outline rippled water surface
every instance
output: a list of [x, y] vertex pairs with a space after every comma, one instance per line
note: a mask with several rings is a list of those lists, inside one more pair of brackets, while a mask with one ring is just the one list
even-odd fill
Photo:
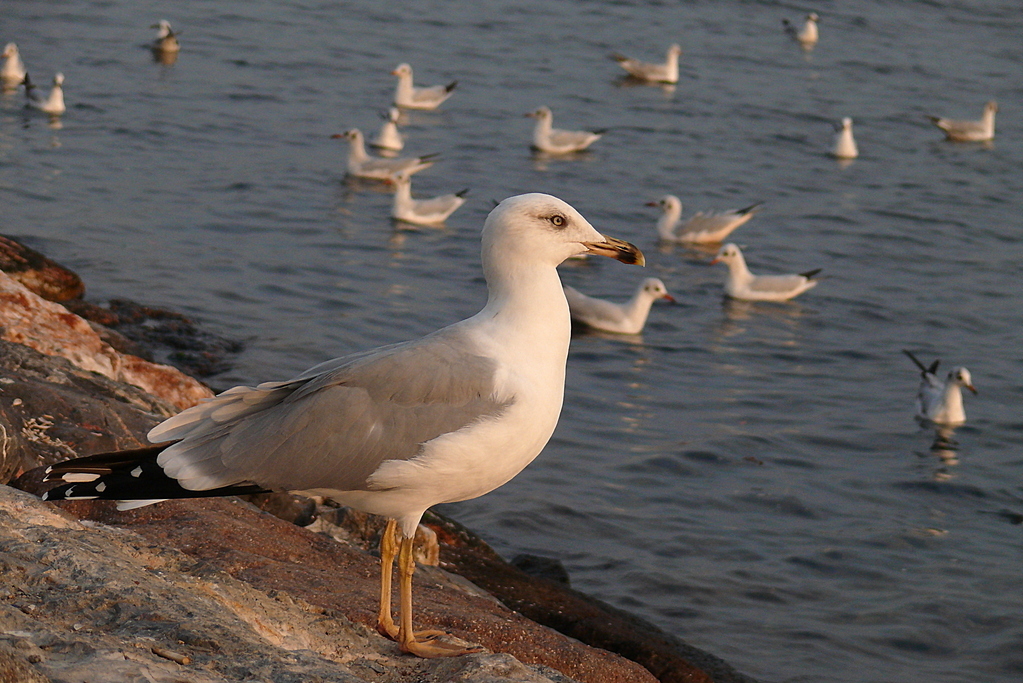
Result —
[[[1021, 378], [1021, 73], [1019, 4], [1005, 1], [822, 2], [821, 44], [806, 55], [782, 33], [779, 22], [812, 8], [772, 2], [407, 3], [198, 2], [178, 5], [146, 2], [37, 3], [13, 0], [0, 12], [0, 43], [16, 40], [36, 82], [63, 70], [68, 111], [59, 130], [22, 111], [20, 95], [0, 99], [0, 226], [81, 273], [94, 300], [122, 297], [181, 310], [247, 345], [230, 370], [211, 379], [215, 387], [287, 377], [327, 357], [416, 336], [476, 312], [486, 298], [478, 261], [480, 227], [494, 200], [525, 191], [548, 191], [574, 204], [600, 230], [638, 243], [649, 254], [646, 272], [608, 261], [564, 268], [564, 280], [589, 294], [623, 298], [644, 275], [660, 276], [680, 303], [655, 307], [641, 340], [582, 335], [573, 342], [563, 420], [546, 452], [516, 480], [486, 497], [444, 509], [479, 531], [507, 556], [527, 551], [562, 559], [576, 587], [636, 612], [764, 681], [883, 682], [1019, 681], [1023, 673]], [[414, 192], [426, 196], [471, 187], [470, 200], [441, 230], [396, 230], [388, 218], [390, 196], [378, 186], [343, 181], [344, 146], [329, 135], [354, 126], [373, 132], [393, 90], [392, 67], [410, 61], [421, 83], [460, 82], [455, 95], [438, 113], [410, 113], [403, 127], [411, 153], [441, 152], [441, 162], [415, 177]], [[690, 211], [766, 203], [762, 212], [734, 235], [755, 272], [825, 271], [821, 285], [789, 305], [722, 302], [723, 269], [708, 264], [710, 252], [657, 248], [649, 200], [677, 193]], [[935, 434], [911, 418], [917, 375], [901, 348], [969, 367], [980, 394], [967, 397], [968, 425], [951, 434], [952, 446], [932, 450]], [[556, 125], [611, 129], [584, 157], [547, 160], [531, 157], [529, 109], [551, 106]], [[682, 78], [674, 91], [622, 83], [610, 50], [654, 59], [676, 40], [683, 46]], [[947, 144], [924, 114], [975, 118], [989, 98], [1000, 102], [997, 139], [989, 146]], [[162, 16], [180, 29], [183, 48], [177, 64], [157, 65], [144, 47]], [[826, 155], [833, 121], [852, 116], [862, 156], [845, 167]]]

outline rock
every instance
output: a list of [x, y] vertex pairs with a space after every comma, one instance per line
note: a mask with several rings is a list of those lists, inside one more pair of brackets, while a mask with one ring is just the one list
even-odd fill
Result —
[[509, 563], [531, 577], [544, 579], [570, 587], [570, 577], [562, 563], [556, 559], [529, 554], [518, 554]]
[[0, 235], [0, 270], [17, 280], [34, 293], [50, 301], [58, 302], [81, 298], [84, 293], [84, 284], [77, 274], [8, 236]]

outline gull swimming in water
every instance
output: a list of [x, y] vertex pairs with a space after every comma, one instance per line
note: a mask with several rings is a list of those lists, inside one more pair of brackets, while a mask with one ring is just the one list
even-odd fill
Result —
[[422, 225], [441, 225], [453, 213], [464, 204], [466, 200], [464, 196], [469, 190], [464, 189], [456, 193], [436, 197], [428, 199], [414, 199], [411, 194], [411, 180], [409, 176], [400, 173], [395, 176], [394, 183], [396, 187], [393, 200], [391, 214], [393, 218], [410, 223]]
[[389, 182], [394, 182], [396, 175], [401, 174], [410, 175], [431, 166], [434, 162], [430, 157], [434, 155], [385, 159], [370, 156], [366, 151], [363, 134], [357, 129], [351, 129], [340, 134], [334, 134], [332, 138], [346, 138], [349, 142], [349, 153], [347, 159], [347, 173], [355, 177], [382, 180]]
[[[381, 595], [377, 631], [396, 640], [403, 651], [423, 657], [455, 656], [479, 650], [446, 643], [434, 632], [412, 631], [413, 536], [424, 512], [433, 505], [476, 498], [510, 481], [540, 453], [555, 430], [562, 407], [572, 323], [557, 268], [564, 259], [581, 252], [609, 256], [625, 263], [643, 263], [643, 254], [631, 244], [601, 235], [575, 208], [548, 194], [526, 194], [504, 200], [489, 214], [482, 231], [482, 266], [489, 293], [485, 307], [474, 316], [413, 341], [390, 345], [324, 362], [289, 380], [232, 388], [157, 425], [148, 435], [153, 447], [83, 457], [47, 468], [47, 480], [66, 482], [43, 495], [46, 500], [103, 498], [122, 501], [122, 510], [175, 498], [217, 496], [273, 490], [300, 491], [329, 497], [345, 505], [390, 519], [381, 540]], [[391, 618], [391, 573], [397, 552], [400, 596], [398, 625]]]
[[665, 63], [649, 63], [626, 57], [618, 53], [612, 53], [611, 58], [633, 77], [642, 80], [652, 82], [674, 84], [678, 82], [678, 59], [682, 52], [681, 47], [677, 44], [672, 44], [667, 51]]
[[53, 86], [48, 96], [44, 97], [36, 92], [37, 88], [31, 81], [28, 73], [25, 74], [24, 83], [29, 106], [48, 114], [52, 117], [58, 117], [66, 111], [62, 87], [64, 80], [63, 74], [58, 72], [53, 78]]
[[371, 141], [371, 145], [378, 148], [394, 151], [399, 151], [403, 149], [404, 145], [404, 141], [402, 136], [398, 130], [397, 125], [400, 116], [400, 112], [396, 107], [391, 107], [387, 113], [383, 114], [384, 122], [375, 138]]
[[842, 119], [841, 124], [835, 127], [836, 133], [832, 150], [832, 155], [839, 159], [855, 159], [858, 155], [858, 149], [853, 135], [851, 118], [847, 117]]
[[663, 242], [697, 243], [704, 244], [722, 242], [729, 234], [752, 218], [760, 208], [760, 202], [741, 209], [712, 212], [698, 212], [685, 221], [681, 223], [682, 204], [678, 197], [668, 194], [656, 202], [648, 202], [646, 206], [658, 206], [663, 210], [657, 224], [658, 235]]
[[533, 133], [532, 146], [540, 151], [552, 154], [564, 154], [582, 151], [601, 138], [606, 130], [586, 131], [571, 131], [552, 128], [553, 116], [551, 111], [547, 106], [542, 106], [536, 110], [524, 115], [536, 119]]
[[816, 13], [812, 12], [806, 15], [804, 24], [799, 30], [786, 19], [782, 19], [782, 23], [787, 34], [799, 43], [806, 50], [813, 48], [818, 41], [819, 35], [817, 23], [819, 21], [819, 17]]
[[933, 124], [944, 131], [947, 139], [952, 141], [975, 142], [992, 140], [994, 136], [995, 120], [995, 115], [998, 110], [998, 104], [993, 100], [986, 103], [981, 118], [977, 120], [956, 120], [931, 116], [928, 117]]
[[1, 56], [5, 59], [4, 65], [0, 70], [0, 85], [4, 91], [14, 90], [23, 83], [26, 76], [26, 70], [18, 48], [14, 42], [10, 42], [5, 47]]
[[783, 301], [791, 299], [817, 285], [818, 281], [812, 278], [822, 269], [815, 269], [801, 274], [781, 275], [754, 275], [749, 271], [742, 253], [737, 245], [730, 243], [723, 246], [711, 264], [725, 263], [730, 270], [724, 286], [725, 293], [732, 298], [751, 301]]
[[569, 286], [563, 288], [570, 308], [572, 320], [594, 329], [621, 334], [638, 334], [642, 332], [654, 301], [661, 299], [676, 302], [659, 278], [647, 278], [641, 282], [632, 298], [623, 305], [588, 296]]
[[928, 367], [921, 362], [908, 350], [902, 350], [920, 370], [921, 378], [917, 398], [917, 419], [930, 421], [941, 425], [952, 426], [964, 424], [966, 419], [961, 389], [965, 387], [976, 395], [977, 391], [973, 385], [969, 370], [962, 366], [952, 368], [944, 381], [938, 378], [936, 372], [940, 361], [936, 360]]
[[159, 53], [177, 53], [180, 49], [180, 45], [176, 33], [172, 30], [171, 25], [168, 20], [162, 19], [157, 23], [152, 25], [150, 28], [157, 29], [157, 35], [150, 48]]
[[406, 63], [401, 63], [390, 73], [398, 77], [394, 98], [394, 104], [401, 108], [427, 110], [433, 110], [450, 97], [458, 82], [454, 81], [445, 86], [417, 87], [413, 85], [413, 72], [411, 66]]

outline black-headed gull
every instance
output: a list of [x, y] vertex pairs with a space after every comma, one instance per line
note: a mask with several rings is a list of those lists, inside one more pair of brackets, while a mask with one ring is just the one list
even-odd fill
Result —
[[836, 133], [832, 149], [832, 155], [839, 159], [855, 159], [858, 155], [858, 149], [853, 135], [852, 124], [852, 120], [849, 116], [842, 119], [841, 124], [835, 126]]
[[373, 147], [394, 151], [399, 151], [403, 149], [404, 145], [404, 140], [397, 127], [397, 123], [400, 117], [400, 112], [396, 107], [391, 107], [387, 113], [382, 115], [384, 122], [376, 136], [370, 143]]
[[180, 49], [180, 45], [176, 34], [173, 30], [170, 23], [165, 19], [161, 19], [158, 23], [151, 25], [151, 28], [157, 29], [157, 35], [150, 47], [156, 52], [165, 53], [177, 53]]
[[817, 23], [820, 19], [816, 13], [812, 12], [806, 15], [805, 22], [802, 27], [798, 29], [786, 19], [782, 19], [782, 23], [787, 34], [799, 43], [803, 48], [808, 50], [816, 45], [819, 38], [819, 33]]
[[667, 51], [665, 63], [649, 63], [626, 57], [618, 53], [612, 53], [611, 57], [626, 71], [635, 78], [646, 81], [652, 82], [674, 84], [678, 82], [678, 59], [682, 52], [681, 47], [677, 44], [672, 44]]
[[623, 334], [638, 334], [642, 332], [654, 301], [664, 299], [674, 303], [675, 300], [668, 292], [663, 282], [657, 278], [647, 278], [641, 282], [632, 298], [625, 303], [619, 304], [588, 296], [569, 286], [563, 288], [570, 308], [572, 320], [594, 329], [609, 332]]
[[921, 380], [917, 397], [917, 418], [923, 420], [928, 420], [937, 424], [953, 426], [965, 423], [966, 419], [961, 389], [966, 388], [976, 395], [977, 391], [973, 385], [969, 370], [961, 366], [952, 368], [948, 373], [944, 382], [935, 375], [940, 361], [936, 360], [928, 368], [907, 349], [902, 352], [911, 359], [921, 372]]
[[606, 130], [584, 131], [572, 131], [552, 128], [553, 115], [550, 109], [544, 105], [537, 109], [524, 115], [536, 119], [536, 123], [533, 131], [532, 146], [539, 151], [552, 154], [566, 154], [585, 150], [593, 143], [602, 137]]
[[27, 73], [25, 74], [24, 81], [28, 105], [50, 115], [52, 117], [58, 117], [66, 111], [62, 87], [64, 80], [63, 74], [58, 72], [53, 78], [53, 86], [49, 94], [45, 97], [40, 94]]
[[4, 91], [14, 90], [23, 83], [26, 76], [26, 70], [20, 55], [19, 49], [14, 42], [10, 42], [5, 47], [1, 56], [5, 59], [4, 65], [0, 70], [0, 85]]
[[981, 118], [977, 120], [956, 120], [931, 116], [928, 117], [933, 124], [944, 131], [947, 139], [952, 141], [971, 142], [988, 141], [994, 139], [995, 127], [995, 115], [998, 110], [998, 104], [993, 100], [986, 103]]
[[411, 66], [406, 63], [401, 63], [390, 73], [398, 77], [394, 98], [394, 104], [401, 108], [427, 110], [433, 110], [450, 97], [458, 82], [454, 81], [445, 86], [417, 87], [413, 85], [413, 72]]
[[466, 200], [464, 196], [469, 190], [465, 189], [453, 194], [443, 195], [428, 199], [414, 199], [411, 194], [411, 180], [409, 176], [399, 173], [394, 178], [395, 189], [391, 214], [393, 218], [413, 224], [439, 226], [455, 211], [463, 205]]
[[[510, 481], [540, 453], [555, 430], [562, 407], [571, 330], [570, 315], [557, 268], [564, 259], [581, 252], [608, 256], [626, 263], [643, 263], [642, 253], [631, 244], [601, 235], [576, 209], [551, 195], [529, 194], [506, 199], [489, 214], [482, 231], [482, 265], [489, 292], [486, 306], [474, 316], [414, 341], [394, 344], [322, 363], [290, 380], [232, 388], [161, 423], [147, 434], [153, 447], [82, 457], [47, 468], [47, 480], [65, 482], [43, 495], [46, 500], [103, 498], [123, 501], [122, 510], [174, 498], [216, 496], [272, 490], [303, 491], [328, 496], [355, 509], [390, 518], [381, 541], [381, 595], [377, 631], [396, 640], [403, 651], [424, 657], [456, 656], [479, 650], [446, 642], [435, 632], [417, 637], [412, 620], [413, 537], [425, 510], [434, 505], [476, 498]], [[399, 569], [399, 621], [391, 619], [391, 573], [396, 553]]]
[[698, 212], [684, 222], [681, 222], [682, 204], [678, 197], [668, 194], [656, 202], [648, 202], [646, 206], [656, 206], [661, 208], [662, 214], [657, 223], [657, 229], [660, 239], [665, 242], [672, 242], [708, 244], [720, 243], [733, 231], [751, 219], [759, 209], [761, 202], [741, 209], [719, 211]]
[[730, 243], [723, 246], [711, 264], [724, 263], [730, 268], [724, 287], [725, 293], [732, 298], [751, 301], [783, 301], [791, 299], [817, 285], [818, 281], [812, 278], [822, 269], [815, 269], [801, 274], [781, 275], [754, 275], [748, 268], [742, 253], [737, 245]]
[[349, 149], [346, 168], [348, 173], [354, 177], [381, 180], [394, 183], [395, 176], [400, 173], [410, 175], [431, 166], [434, 162], [430, 157], [434, 155], [385, 159], [370, 156], [366, 151], [363, 134], [357, 129], [351, 129], [340, 134], [334, 134], [332, 138], [343, 138], [349, 140]]

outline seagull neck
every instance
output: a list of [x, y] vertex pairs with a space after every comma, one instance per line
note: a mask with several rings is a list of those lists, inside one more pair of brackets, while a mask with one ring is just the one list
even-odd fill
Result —
[[537, 117], [537, 122], [534, 129], [534, 133], [533, 137], [535, 142], [546, 142], [552, 131], [552, 117], [546, 116]]
[[410, 100], [414, 92], [412, 74], [402, 73], [398, 77], [394, 98], [395, 102], [406, 102]]
[[729, 264], [730, 277], [736, 282], [747, 283], [753, 280], [753, 276], [748, 267], [741, 252]]
[[657, 224], [657, 228], [660, 238], [667, 241], [673, 240], [676, 236], [675, 232], [681, 217], [681, 206], [672, 205], [666, 210], [662, 214]]
[[666, 63], [666, 70], [667, 80], [672, 83], [677, 82], [678, 78], [678, 53], [673, 50], [668, 52]]
[[484, 266], [489, 292], [488, 301], [480, 315], [488, 318], [508, 336], [520, 338], [524, 336], [536, 342], [532, 345], [535, 352], [540, 352], [562, 337], [561, 349], [555, 349], [558, 353], [566, 354], [570, 332], [569, 308], [557, 270], [549, 265], [534, 265], [503, 263]]
[[407, 180], [396, 182], [396, 187], [394, 195], [394, 202], [395, 206], [406, 207], [412, 204], [411, 186], [411, 182]]
[[656, 297], [641, 286], [631, 299], [623, 306], [625, 314], [629, 321], [641, 327], [643, 326], [654, 302]]
[[364, 139], [360, 136], [355, 136], [350, 140], [349, 159], [349, 163], [363, 163], [369, 158], [365, 148]]
[[944, 411], [948, 419], [955, 421], [965, 421], [965, 413], [961, 388], [956, 382], [949, 382], [945, 385], [942, 403]]

